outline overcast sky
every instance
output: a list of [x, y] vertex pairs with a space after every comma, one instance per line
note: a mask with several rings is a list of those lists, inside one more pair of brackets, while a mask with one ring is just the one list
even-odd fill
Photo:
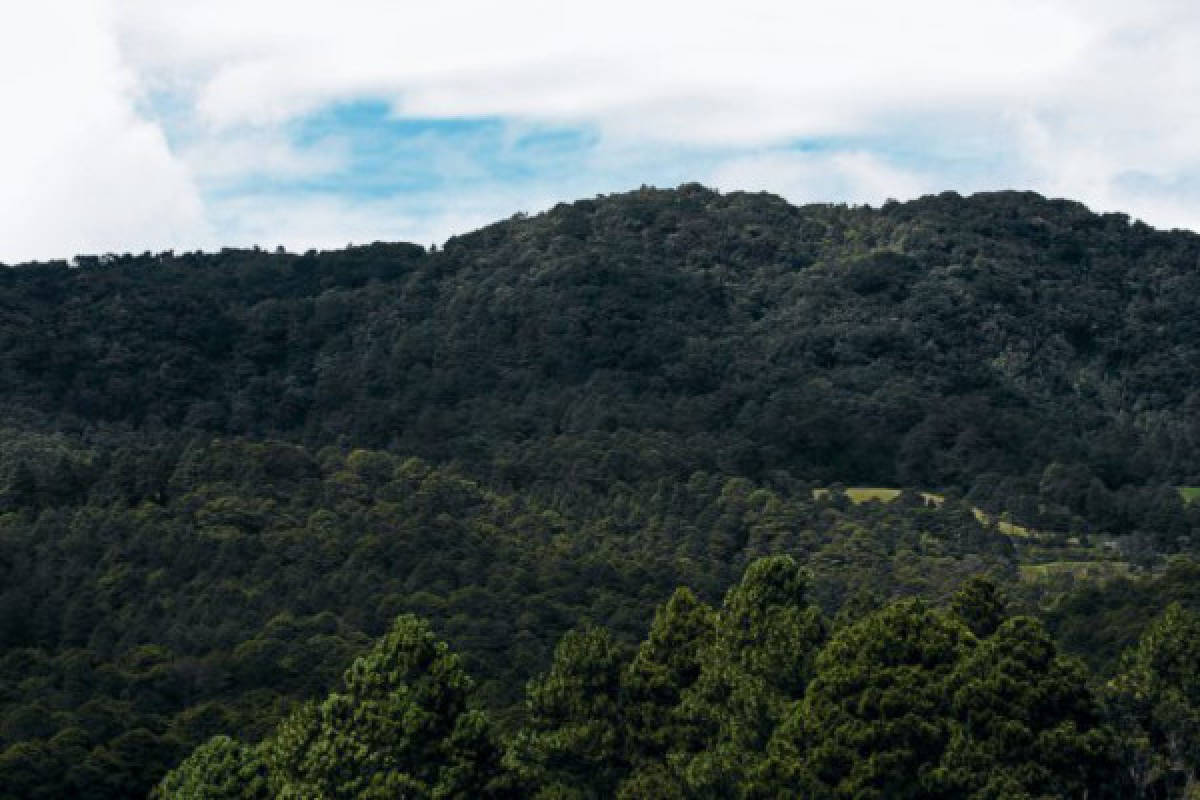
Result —
[[600, 193], [699, 181], [721, 190], [771, 190], [795, 202], [879, 203], [938, 191], [1025, 188], [1131, 214], [1157, 226], [1200, 229], [1200, 2], [1055, 0], [973, 3], [960, 0], [670, 2], [611, 0], [602, 3], [367, 0], [39, 0], [3, 3], [0, 30], [0, 262], [70, 257], [74, 254], [257, 245], [300, 250], [399, 238], [430, 244], [498, 218]]

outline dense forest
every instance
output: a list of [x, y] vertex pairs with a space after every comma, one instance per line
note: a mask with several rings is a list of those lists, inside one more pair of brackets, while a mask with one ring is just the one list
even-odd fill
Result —
[[1172, 604], [1125, 654], [1118, 673], [1100, 692], [1091, 688], [1082, 664], [1061, 654], [1039, 620], [1009, 613], [993, 582], [973, 577], [939, 610], [914, 597], [826, 620], [808, 599], [805, 572], [790, 555], [756, 559], [715, 610], [681, 587], [657, 610], [648, 636], [634, 649], [622, 647], [606, 628], [587, 626], [564, 634], [546, 671], [527, 684], [524, 722], [503, 747], [497, 744], [487, 713], [471, 706], [472, 683], [458, 657], [417, 617], [407, 615], [347, 670], [336, 691], [300, 706], [255, 746], [219, 734], [197, 749], [156, 787], [156, 797], [257, 798], [261, 797], [816, 798], [947, 798], [1122, 797], [1196, 792], [1194, 740], [1199, 710], [1195, 668], [1200, 664], [1200, 615]]
[[1189, 797], [1200, 783], [1200, 479], [1200, 238], [1023, 192], [932, 196], [880, 208], [813, 205], [689, 186], [594, 198], [497, 223], [433, 248], [387, 243], [302, 254], [257, 250], [90, 256], [0, 270], [0, 798], [239, 797]]

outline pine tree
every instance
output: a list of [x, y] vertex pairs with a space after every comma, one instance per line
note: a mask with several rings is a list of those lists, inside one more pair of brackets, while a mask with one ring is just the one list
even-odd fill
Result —
[[817, 657], [815, 674], [802, 703], [797, 704], [772, 739], [767, 774], [774, 786], [803, 787], [814, 796], [881, 798], [927, 798], [951, 796], [935, 770], [951, 733], [951, 676], [964, 650], [975, 644], [972, 634], [960, 623], [928, 608], [919, 599], [896, 602], [837, 632]]
[[760, 559], [749, 566], [740, 583], [729, 591], [717, 616], [713, 644], [702, 653], [700, 674], [693, 686], [684, 693], [679, 716], [687, 726], [687, 746], [669, 757], [692, 795], [738, 797], [747, 792], [747, 781], [761, 763], [768, 740], [793, 703], [803, 695], [812, 671], [813, 659], [827, 632], [820, 612], [808, 602], [806, 576], [791, 556], [777, 556]]
[[628, 767], [624, 758], [624, 726], [620, 711], [620, 681], [622, 666], [620, 651], [605, 628], [588, 627], [567, 632], [558, 644], [550, 670], [527, 685], [527, 723], [511, 743], [505, 762], [514, 771], [527, 793], [540, 798], [611, 798]]
[[236, 741], [225, 735], [217, 735], [195, 749], [182, 764], [165, 776], [154, 792], [154, 796], [166, 800], [264, 800], [270, 796], [267, 790], [266, 767], [256, 749]]
[[701, 672], [701, 657], [713, 640], [715, 612], [686, 588], [679, 588], [656, 613], [650, 632], [622, 677], [623, 697], [623, 714], [627, 728], [626, 738], [627, 758], [634, 770], [622, 785], [621, 791], [631, 797], [669, 796], [672, 791], [681, 791], [676, 778], [666, 766], [664, 759], [667, 752], [683, 745], [685, 734], [677, 709], [684, 692], [694, 684]]
[[949, 784], [962, 796], [984, 798], [1008, 796], [1102, 797], [1113, 784], [1112, 733], [1100, 723], [1101, 710], [1087, 683], [1087, 673], [1079, 662], [1061, 656], [1041, 623], [1027, 616], [1009, 619], [965, 657], [951, 679], [955, 687], [950, 711], [954, 718], [951, 739], [942, 760], [942, 770]]
[[1147, 794], [1166, 789], [1186, 798], [1200, 791], [1200, 620], [1200, 615], [1174, 603], [1147, 630], [1136, 646], [1124, 654], [1120, 673], [1110, 684], [1109, 693], [1123, 736], [1124, 759], [1128, 772], [1139, 789]]

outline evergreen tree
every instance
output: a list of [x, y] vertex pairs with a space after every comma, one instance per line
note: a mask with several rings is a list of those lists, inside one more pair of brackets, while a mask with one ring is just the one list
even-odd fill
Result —
[[1189, 798], [1200, 791], [1200, 614], [1173, 603], [1146, 631], [1136, 646], [1124, 655], [1120, 672], [1110, 684], [1110, 697], [1123, 737], [1124, 763], [1136, 786], [1148, 797], [1165, 790]]
[[267, 789], [266, 768], [257, 750], [223, 735], [217, 735], [194, 750], [183, 763], [166, 775], [155, 790], [154, 796], [166, 800], [265, 800], [271, 796]]
[[804, 789], [815, 796], [846, 798], [924, 798], [953, 796], [936, 768], [951, 734], [952, 674], [963, 652], [974, 645], [974, 638], [962, 624], [928, 608], [920, 600], [904, 600], [893, 604], [836, 633], [816, 659], [816, 671], [802, 703], [795, 706], [770, 743], [770, 761], [767, 767], [768, 784]]
[[559, 641], [550, 670], [527, 685], [526, 725], [516, 736], [505, 759], [528, 792], [539, 798], [611, 798], [628, 767], [624, 757], [624, 727], [620, 706], [621, 652], [606, 629], [589, 627], [570, 631]]
[[950, 712], [954, 719], [950, 741], [941, 763], [946, 781], [959, 796], [977, 798], [1054, 796], [1064, 798], [1093, 798], [1120, 795], [1116, 792], [1111, 732], [1100, 724], [1100, 708], [1087, 683], [1087, 674], [1079, 662], [1061, 656], [1040, 622], [1028, 617], [1016, 617], [1005, 622], [988, 638], [967, 654], [951, 678], [954, 689]]
[[272, 794], [282, 797], [322, 797], [330, 800], [404, 797], [425, 798], [464, 798], [489, 796], [499, 772], [485, 715], [466, 707], [471, 685], [458, 657], [450, 653], [445, 643], [436, 640], [428, 624], [412, 616], [402, 616], [368, 654], [355, 660], [344, 676], [344, 690], [304, 706], [285, 720], [262, 748]]
[[715, 615], [711, 608], [698, 600], [689, 589], [682, 587], [674, 592], [668, 602], [657, 611], [647, 639], [640, 646], [632, 662], [623, 674], [624, 718], [628, 727], [626, 742], [634, 772], [622, 785], [621, 791], [631, 797], [666, 796], [672, 789], [679, 790], [676, 780], [663, 761], [667, 752], [683, 743], [685, 735], [677, 709], [684, 692], [694, 684], [701, 671], [701, 657], [712, 641]]
[[962, 584], [952, 597], [950, 605], [951, 609], [977, 637], [988, 637], [1001, 625], [1007, 615], [1005, 604], [995, 583], [981, 576], [974, 576]]
[[801, 697], [809, 680], [816, 651], [825, 638], [826, 627], [819, 611], [808, 603], [806, 576], [791, 556], [773, 556], [757, 560], [748, 567], [740, 583], [729, 591], [717, 616], [713, 642], [701, 656], [701, 671], [694, 685], [684, 693], [679, 715], [688, 727], [686, 749], [669, 756], [692, 795], [735, 797], [747, 792], [746, 781], [762, 760], [768, 739], [793, 702]]

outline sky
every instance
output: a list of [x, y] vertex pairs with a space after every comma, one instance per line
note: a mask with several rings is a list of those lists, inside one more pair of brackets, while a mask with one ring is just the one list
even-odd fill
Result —
[[42, 0], [3, 3], [0, 20], [0, 264], [92, 254], [255, 246], [301, 251], [388, 240], [434, 244], [497, 219], [596, 194], [697, 181], [724, 191], [771, 191], [793, 202], [879, 203], [947, 190], [1027, 189], [1082, 201], [1097, 211], [1122, 211], [1158, 227], [1200, 229], [1200, 5], [1192, 0], [992, 0], [890, 0], [691, 2], [402, 0]]

